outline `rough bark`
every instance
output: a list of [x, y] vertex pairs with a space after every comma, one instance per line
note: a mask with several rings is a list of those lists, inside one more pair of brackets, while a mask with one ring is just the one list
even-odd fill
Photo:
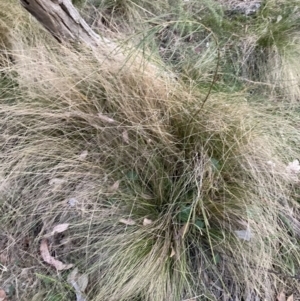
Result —
[[111, 43], [110, 41], [100, 37], [99, 35], [94, 32], [80, 15], [70, 0], [20, 0], [22, 6], [40, 22], [60, 43], [73, 41], [82, 42], [89, 46], [98, 46], [104, 43]]

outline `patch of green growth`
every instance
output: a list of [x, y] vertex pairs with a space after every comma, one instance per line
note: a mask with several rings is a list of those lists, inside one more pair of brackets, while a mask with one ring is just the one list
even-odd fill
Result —
[[261, 36], [258, 41], [258, 45], [264, 47], [270, 47], [275, 44], [275, 45], [283, 47], [288, 43], [288, 38], [289, 34], [296, 31], [299, 27], [298, 22], [299, 24], [299, 19], [294, 19], [293, 17], [294, 13], [290, 7], [286, 10], [283, 8], [280, 14], [274, 16], [270, 11], [266, 17], [266, 13], [264, 9], [259, 17], [262, 21], [262, 24], [257, 23], [262, 27], [259, 29], [261, 32]]
[[37, 275], [36, 273], [37, 279], [41, 280], [41, 287], [40, 291], [44, 292], [43, 293], [43, 296], [37, 294], [35, 298], [42, 298], [42, 300], [48, 301], [69, 300], [75, 297], [73, 291], [69, 285], [62, 279], [57, 279], [56, 275], [54, 276], [42, 274], [38, 273]]

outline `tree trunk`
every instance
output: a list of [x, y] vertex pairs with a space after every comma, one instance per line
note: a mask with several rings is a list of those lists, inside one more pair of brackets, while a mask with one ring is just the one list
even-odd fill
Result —
[[91, 47], [98, 46], [104, 43], [112, 44], [112, 42], [104, 38], [102, 38], [94, 32], [80, 15], [70, 0], [20, 0], [23, 7], [39, 21], [60, 43], [73, 41], [82, 42]]
[[99, 58], [104, 59], [112, 72], [119, 72], [120, 68], [123, 68], [125, 63], [129, 66], [131, 71], [141, 69], [138, 73], [143, 72], [145, 75], [146, 70], [153, 75], [155, 74], [173, 79], [177, 77], [169, 72], [168, 74], [161, 70], [155, 63], [147, 61], [142, 54], [135, 50], [135, 54], [131, 57], [130, 53], [131, 47], [127, 45], [127, 47], [121, 47], [115, 42], [100, 36], [94, 32], [81, 16], [70, 0], [20, 0], [23, 7], [41, 23], [60, 43], [79, 42], [92, 48], [97, 50], [94, 54]]

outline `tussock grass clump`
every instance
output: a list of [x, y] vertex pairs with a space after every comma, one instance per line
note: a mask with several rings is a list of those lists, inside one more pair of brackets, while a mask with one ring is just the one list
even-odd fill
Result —
[[289, 39], [284, 47], [277, 47], [275, 44], [269, 54], [268, 61], [265, 67], [265, 80], [273, 86], [273, 93], [276, 89], [278, 94], [290, 101], [290, 103], [297, 106], [297, 102], [299, 101], [299, 78], [298, 71], [299, 65], [297, 58], [299, 55], [300, 46], [299, 42], [299, 38], [297, 34], [290, 34]]
[[87, 300], [149, 300], [216, 300], [234, 298], [253, 300], [262, 299], [273, 300], [276, 292], [288, 283], [291, 289], [295, 283], [288, 277], [294, 275], [299, 267], [299, 255], [297, 239], [299, 235], [298, 200], [298, 169], [287, 169], [287, 164], [298, 157], [299, 142], [297, 125], [300, 121], [292, 114], [271, 110], [263, 104], [253, 106], [247, 102], [248, 94], [232, 92], [210, 91], [207, 85], [200, 86], [186, 75], [175, 77], [170, 66], [160, 67], [161, 61], [153, 55], [149, 62], [137, 51], [100, 47], [96, 50], [81, 49], [77, 44], [77, 50], [51, 44], [28, 20], [26, 30], [32, 33], [25, 38], [22, 27], [15, 28], [11, 51], [14, 59], [1, 70], [6, 77], [0, 81], [0, 197], [1, 251], [10, 270], [3, 272], [3, 286], [10, 288], [16, 277], [23, 280], [24, 286], [13, 285], [17, 298], [51, 300], [70, 300], [75, 298], [73, 290], [67, 282], [68, 272], [54, 272], [42, 259], [39, 252], [41, 240], [57, 224], [70, 223], [69, 230], [48, 240], [52, 255], [64, 262], [73, 264], [89, 276]]
[[103, 1], [89, 0], [82, 3], [81, 7], [88, 16], [90, 24], [101, 33], [112, 34], [121, 33], [127, 36], [127, 39], [141, 49], [151, 52], [154, 57], [158, 54], [167, 65], [180, 77], [188, 81], [195, 81], [202, 86], [211, 81], [216, 65], [218, 55], [219, 79], [217, 89], [224, 91], [242, 91], [246, 88], [261, 93], [261, 86], [268, 95], [272, 95], [271, 100], [277, 99], [278, 95], [291, 103], [295, 103], [299, 98], [297, 69], [299, 18], [299, 0], [287, 1], [270, 0], [264, 1], [230, 1], [225, 0], [193, 1], [177, 1], [148, 3], [148, 1]]
[[120, 55], [109, 56], [101, 50], [97, 53], [82, 50], [77, 52], [61, 47], [46, 47], [42, 38], [35, 36], [34, 47], [21, 40], [15, 53], [15, 62], [7, 72], [19, 94], [11, 91], [15, 97], [1, 97], [0, 117], [1, 137], [1, 221], [4, 247], [12, 263], [18, 256], [22, 259], [21, 268], [38, 267], [40, 276], [31, 275], [41, 286], [45, 285], [44, 277], [55, 283], [42, 298], [49, 300], [55, 296], [61, 300], [70, 300], [71, 287], [56, 284], [65, 281], [67, 273], [58, 276], [41, 262], [38, 252], [41, 237], [57, 223], [70, 223], [70, 228], [64, 236], [51, 240], [52, 252], [62, 261], [72, 263], [89, 275], [88, 300], [187, 300], [191, 298], [215, 300], [231, 296], [272, 298], [278, 284], [284, 282], [284, 275], [292, 275], [300, 261], [294, 237], [299, 236], [295, 211], [298, 207], [291, 189], [296, 178], [286, 171], [286, 164], [297, 156], [292, 145], [281, 136], [282, 132], [294, 138], [293, 143], [299, 144], [295, 129], [280, 117], [265, 111], [263, 105], [259, 110], [246, 103], [244, 94], [212, 93], [203, 107], [208, 91], [190, 87], [153, 67], [153, 63], [141, 62], [139, 56], [120, 66]]

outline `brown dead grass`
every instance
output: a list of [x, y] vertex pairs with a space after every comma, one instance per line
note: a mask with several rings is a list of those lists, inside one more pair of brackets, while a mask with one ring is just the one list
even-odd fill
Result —
[[[15, 28], [13, 46], [14, 64], [8, 64], [5, 73], [15, 85], [15, 89], [9, 89], [10, 97], [2, 97], [0, 105], [1, 179], [1, 257], [8, 271], [1, 270], [4, 289], [14, 288], [11, 299], [75, 300], [74, 292], [66, 280], [67, 272], [56, 272], [42, 260], [39, 251], [41, 239], [57, 224], [70, 223], [68, 231], [48, 239], [53, 255], [64, 263], [72, 263], [89, 276], [88, 300], [171, 300], [183, 300], [202, 297], [210, 300], [227, 299], [231, 297], [274, 300], [282, 285], [297, 285], [284, 275], [292, 275], [299, 265], [299, 253], [295, 239], [299, 236], [297, 192], [298, 176], [287, 173], [286, 164], [297, 157], [299, 140], [292, 115], [289, 120], [270, 111], [262, 104], [254, 107], [246, 101], [247, 94], [213, 92], [205, 106], [200, 108], [208, 90], [200, 89], [175, 79], [158, 59], [148, 62], [140, 53], [124, 47], [113, 51], [108, 47], [93, 51], [82, 49], [76, 50], [50, 43], [48, 38], [38, 30], [34, 21], [28, 21], [26, 29], [30, 33], [25, 40], [22, 27]], [[237, 238], [235, 230], [246, 230], [249, 226], [253, 235], [250, 242]], [[178, 216], [189, 206], [190, 214], [186, 220]], [[127, 225], [119, 220], [134, 220], [135, 225]], [[151, 225], [143, 226], [144, 217], [152, 220]], [[111, 189], [116, 181], [120, 182], [119, 187]]]

